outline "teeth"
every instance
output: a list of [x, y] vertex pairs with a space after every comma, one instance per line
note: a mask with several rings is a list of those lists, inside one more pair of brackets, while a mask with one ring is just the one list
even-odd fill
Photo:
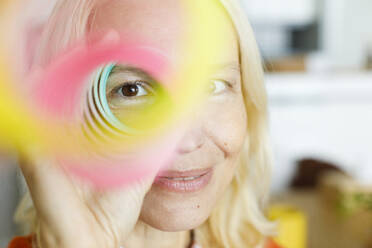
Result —
[[201, 177], [202, 176], [197, 176], [195, 177], [183, 177], [179, 178], [167, 177], [166, 178], [171, 180], [180, 181], [187, 181], [194, 180]]

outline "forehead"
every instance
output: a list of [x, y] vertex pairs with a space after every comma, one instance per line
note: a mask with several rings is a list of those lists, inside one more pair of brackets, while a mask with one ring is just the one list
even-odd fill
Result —
[[[96, 6], [94, 13], [91, 19], [91, 31], [102, 31], [115, 29], [119, 32], [132, 38], [140, 37], [160, 50], [173, 61], [181, 58], [186, 51], [179, 46], [185, 37], [189, 15], [187, 14], [184, 1], [201, 1], [199, 0], [110, 0], [108, 1], [103, 1]], [[219, 27], [224, 38], [229, 40], [226, 44], [226, 48], [221, 51], [221, 61], [216, 61], [216, 63], [222, 63], [228, 60], [237, 60], [237, 38], [232, 23], [221, 7], [218, 11], [219, 17], [225, 19], [223, 27]]]

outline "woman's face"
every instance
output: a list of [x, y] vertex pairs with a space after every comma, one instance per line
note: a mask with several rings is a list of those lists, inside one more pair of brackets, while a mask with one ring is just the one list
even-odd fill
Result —
[[[209, 93], [205, 103], [200, 106], [190, 119], [189, 125], [186, 133], [178, 146], [176, 157], [171, 166], [157, 176], [150, 191], [146, 195], [140, 217], [141, 221], [155, 228], [165, 231], [178, 231], [191, 229], [197, 227], [205, 221], [231, 181], [237, 166], [240, 152], [247, 134], [247, 120], [241, 87], [241, 81], [238, 40], [232, 24], [221, 8], [220, 13], [225, 22], [223, 26], [219, 27], [224, 36], [228, 38], [228, 42], [220, 52], [219, 59], [212, 62], [219, 67], [210, 78], [209, 85]], [[116, 30], [148, 40], [168, 58], [171, 63], [177, 64], [185, 56], [185, 51], [179, 48], [179, 39], [185, 31], [181, 1], [167, 0], [112, 0], [107, 4], [100, 6], [94, 16], [92, 27], [93, 31], [110, 30]], [[118, 115], [123, 112], [151, 103], [156, 95], [156, 88], [154, 84], [147, 76], [140, 72], [123, 66], [117, 66], [113, 71], [108, 81], [107, 92], [109, 104], [114, 113]]]

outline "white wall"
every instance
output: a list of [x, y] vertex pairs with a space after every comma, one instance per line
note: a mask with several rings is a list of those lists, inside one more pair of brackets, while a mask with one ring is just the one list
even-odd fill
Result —
[[372, 55], [372, 29], [371, 25], [372, 21], [372, 0], [323, 0], [323, 14], [321, 38], [321, 43], [322, 49], [319, 54], [309, 61], [311, 67], [317, 68], [316, 64], [320, 62], [328, 69], [360, 69], [364, 67], [367, 59], [367, 54]]
[[372, 74], [328, 75], [267, 75], [267, 85], [270, 98], [270, 116], [271, 132], [275, 156], [273, 189], [282, 190], [288, 183], [295, 169], [294, 165], [295, 161], [306, 156], [333, 161], [362, 182], [372, 184]]
[[241, 0], [246, 12], [255, 32], [256, 38], [259, 42], [259, 46], [265, 58], [273, 58], [285, 56], [292, 52], [290, 49], [291, 38], [288, 32], [288, 27], [292, 27], [305, 25], [313, 23], [316, 19], [317, 13], [317, 7], [315, 3], [318, 0]]
[[283, 25], [300, 25], [307, 24], [313, 20], [316, 14], [315, 0], [241, 0], [245, 8], [251, 22], [260, 24]]

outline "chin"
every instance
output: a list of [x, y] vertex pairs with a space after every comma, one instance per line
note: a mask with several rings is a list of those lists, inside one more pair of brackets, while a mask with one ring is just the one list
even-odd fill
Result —
[[162, 214], [161, 218], [160, 218], [156, 216], [147, 217], [143, 216], [141, 217], [141, 221], [154, 228], [165, 232], [177, 232], [191, 230], [196, 228], [203, 224], [208, 218], [209, 216], [208, 214], [204, 215], [191, 217], [187, 215], [188, 216], [169, 216], [165, 214]]
[[[172, 232], [184, 231], [194, 229], [203, 224], [209, 217], [217, 202], [222, 195], [227, 186], [231, 180], [233, 174], [223, 169], [228, 167], [219, 166], [211, 169], [189, 171], [186, 175], [169, 171], [165, 178], [156, 179], [149, 192], [145, 196], [140, 215], [140, 220], [148, 225], [161, 231]], [[187, 180], [188, 185], [184, 185], [186, 182], [181, 182], [167, 181], [171, 177], [179, 177], [184, 176], [191, 179]], [[195, 175], [203, 175], [193, 179]]]
[[141, 211], [140, 220], [143, 222], [158, 230], [170, 232], [184, 231], [193, 229], [203, 224], [208, 218], [216, 202], [216, 185], [212, 183], [202, 190], [196, 192], [182, 193], [168, 191], [154, 185], [145, 198]]

